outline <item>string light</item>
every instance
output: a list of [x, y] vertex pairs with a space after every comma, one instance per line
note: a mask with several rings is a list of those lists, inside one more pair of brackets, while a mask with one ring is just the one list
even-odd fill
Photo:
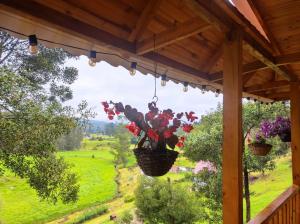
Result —
[[202, 85], [201, 88], [201, 92], [203, 95], [206, 91], [206, 85]]
[[[100, 54], [114, 56], [119, 58], [130, 63], [131, 63], [130, 70], [130, 74], [133, 76], [136, 72], [137, 64], [138, 63], [129, 61], [128, 59], [121, 56], [119, 54], [106, 52], [94, 51], [95, 53], [92, 54]], [[38, 46], [37, 48], [38, 43], [36, 35], [30, 35], [29, 37], [28, 35], [29, 41], [29, 52], [32, 54], [37, 54], [38, 52]], [[74, 49], [84, 51], [90, 51], [87, 49], [83, 48], [66, 44], [61, 43], [45, 39], [39, 38], [39, 40], [50, 43]], [[26, 37], [28, 36], [23, 33], [22, 33], [3, 27], [0, 26], [0, 29], [8, 31], [22, 36]], [[140, 67], [147, 71], [151, 73], [154, 71], [150, 69], [140, 65], [138, 66]], [[184, 82], [184, 92], [188, 91], [188, 82]], [[207, 85], [202, 85], [202, 89], [201, 92], [205, 94], [206, 86]], [[174, 78], [170, 79], [173, 80], [177, 82], [182, 82], [184, 81]], [[220, 91], [221, 90], [217, 90], [215, 94], [219, 97]], [[91, 64], [91, 66], [95, 66], [93, 65], [97, 62]], [[199, 84], [193, 83], [195, 85], [199, 86]], [[254, 99], [254, 102], [257, 102], [257, 99]], [[285, 104], [284, 100], [282, 103]], [[90, 65], [90, 61], [89, 59], [89, 63]]]
[[162, 87], [166, 86], [166, 82], [167, 82], [166, 78], [167, 76], [165, 74], [161, 76], [161, 86], [164, 86]]
[[249, 97], [247, 97], [247, 100], [250, 101], [252, 99]]
[[188, 91], [188, 82], [184, 82], [183, 87], [183, 91], [186, 92]]
[[129, 72], [130, 70], [130, 75], [133, 76], [136, 74], [137, 63], [136, 62], [132, 62], [130, 68]]
[[36, 35], [31, 35], [28, 37], [29, 41], [29, 47], [28, 49], [30, 54], [35, 55], [38, 53], [38, 43]]
[[89, 65], [92, 67], [96, 66], [96, 51], [90, 51], [89, 60]]
[[218, 88], [215, 92], [215, 97], [218, 97], [220, 93], [220, 90]]

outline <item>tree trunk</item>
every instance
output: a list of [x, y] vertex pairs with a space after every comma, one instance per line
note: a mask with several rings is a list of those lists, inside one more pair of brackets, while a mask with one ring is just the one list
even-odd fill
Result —
[[247, 166], [247, 162], [245, 161], [243, 172], [244, 174], [244, 190], [246, 205], [246, 222], [250, 221], [251, 215], [250, 198], [249, 181], [249, 174]]

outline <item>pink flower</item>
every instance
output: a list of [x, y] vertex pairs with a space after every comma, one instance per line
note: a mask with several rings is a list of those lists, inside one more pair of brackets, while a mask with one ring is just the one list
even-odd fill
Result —
[[125, 126], [134, 136], [138, 136], [139, 135], [141, 130], [135, 123], [136, 122], [131, 122], [131, 123]]

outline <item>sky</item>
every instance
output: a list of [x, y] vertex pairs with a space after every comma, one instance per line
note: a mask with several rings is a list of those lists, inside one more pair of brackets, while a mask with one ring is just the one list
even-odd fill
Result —
[[[86, 100], [91, 108], [97, 113], [95, 119], [99, 120], [108, 121], [102, 107], [101, 102], [106, 101], [122, 102], [124, 105], [128, 104], [142, 112], [147, 112], [147, 104], [152, 101], [154, 93], [154, 77], [151, 75], [143, 75], [137, 71], [135, 76], [131, 76], [128, 70], [120, 66], [118, 67], [114, 67], [104, 61], [100, 62], [94, 67], [89, 66], [87, 57], [82, 56], [77, 60], [72, 59], [67, 62], [67, 66], [72, 66], [77, 68], [79, 72], [79, 77], [71, 87], [73, 91], [73, 99], [67, 102], [67, 104], [76, 107], [82, 100]], [[171, 108], [175, 113], [194, 111], [199, 117], [217, 107], [218, 102], [222, 102], [222, 95], [215, 97], [214, 93], [210, 92], [202, 94], [200, 90], [189, 87], [188, 92], [183, 92], [183, 86], [180, 84], [176, 84], [171, 81], [168, 81], [166, 86], [162, 87], [160, 83], [160, 79], [157, 79], [157, 92], [158, 100], [157, 105], [161, 110]]]

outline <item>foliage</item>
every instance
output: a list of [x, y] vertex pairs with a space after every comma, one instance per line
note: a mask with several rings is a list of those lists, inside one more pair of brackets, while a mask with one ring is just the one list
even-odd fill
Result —
[[[72, 165], [72, 172], [76, 173], [80, 187], [79, 198], [77, 202], [73, 204], [63, 204], [62, 202], [58, 201], [55, 205], [46, 201], [41, 201], [32, 188], [28, 184], [26, 181], [16, 176], [7, 170], [6, 171], [3, 177], [0, 177], [0, 196], [2, 204], [0, 215], [0, 220], [7, 224], [21, 224], [46, 223], [50, 221], [83, 209], [112, 200], [116, 196], [117, 190], [117, 184], [115, 183], [116, 173], [114, 166], [113, 157], [108, 149], [94, 151], [90, 150], [68, 151], [58, 152], [56, 157], [63, 157], [65, 161]], [[92, 155], [95, 155], [95, 159], [92, 159]]]
[[180, 224], [184, 223], [188, 224], [203, 220], [204, 209], [202, 206], [201, 201], [197, 200], [193, 193], [178, 185], [174, 186], [168, 181], [156, 179], [148, 178], [142, 178], [135, 192], [137, 211], [138, 216], [149, 223], [176, 224]]
[[[219, 172], [221, 172], [222, 166], [221, 167], [222, 159], [221, 153], [222, 147], [223, 130], [222, 119], [222, 107], [219, 105], [216, 111], [214, 111], [202, 117], [200, 124], [195, 127], [195, 131], [190, 135], [186, 142], [185, 151], [185, 156], [194, 161], [204, 160], [212, 162]], [[258, 127], [263, 120], [272, 119], [277, 116], [288, 114], [288, 109], [280, 103], [276, 103], [270, 106], [248, 103], [243, 106], [243, 127], [244, 141], [253, 128]], [[273, 161], [274, 153], [271, 154], [264, 157], [258, 157], [251, 154], [246, 146], [244, 149], [244, 183], [249, 183], [248, 177], [249, 173], [256, 172], [265, 172], [274, 169], [275, 165]], [[204, 188], [202, 190], [207, 191], [206, 194], [217, 203], [221, 200], [214, 196], [222, 197], [222, 194], [216, 194], [215, 190], [222, 190], [218, 186], [221, 186], [221, 175], [217, 173], [215, 177], [207, 178], [201, 178], [200, 180], [208, 186], [216, 183], [217, 186]], [[249, 185], [245, 185], [245, 198], [250, 197]], [[218, 213], [222, 211], [216, 210], [212, 205], [211, 210], [212, 213]], [[195, 176], [195, 177], [197, 181], [199, 177]], [[271, 142], [276, 143], [276, 140]], [[274, 148], [278, 148], [276, 145]]]
[[88, 210], [83, 213], [83, 214], [76, 218], [76, 220], [69, 222], [66, 223], [69, 224], [81, 224], [96, 217], [104, 214], [108, 212], [108, 208], [106, 207], [99, 207], [95, 208], [89, 209]]
[[69, 86], [78, 78], [78, 72], [76, 68], [64, 66], [67, 59], [75, 58], [75, 57], [61, 49], [49, 49], [39, 44], [39, 53], [33, 56], [28, 53], [28, 40], [21, 40], [13, 37], [4, 31], [0, 31], [0, 66], [14, 73], [19, 76], [23, 77], [29, 81], [31, 85], [39, 89], [45, 89], [46, 86], [50, 86], [48, 93], [44, 91], [44, 95], [47, 95], [48, 98], [52, 100], [58, 100], [65, 101], [72, 98], [72, 92]]
[[115, 136], [117, 140], [117, 142], [116, 143], [112, 145], [112, 152], [115, 158], [115, 162], [117, 165], [122, 164], [125, 168], [128, 162], [128, 155], [131, 143], [130, 142], [130, 136], [128, 132], [126, 132], [124, 125], [120, 124], [116, 127], [115, 132]]
[[79, 149], [84, 136], [83, 133], [82, 129], [79, 127], [75, 127], [68, 133], [60, 137], [57, 142], [57, 147], [59, 150], [68, 151], [70, 150]]
[[120, 218], [119, 217], [116, 223], [119, 224], [130, 224], [133, 220], [133, 215], [129, 212], [131, 211], [125, 210], [122, 214]]
[[[146, 142], [146, 148], [157, 149], [166, 149], [166, 145], [167, 145], [174, 150], [175, 146], [182, 147], [184, 142], [185, 138], [184, 136], [178, 137], [176, 133], [179, 128], [185, 132], [190, 133], [193, 128], [192, 123], [198, 119], [194, 114], [194, 112], [177, 113], [176, 117], [174, 112], [170, 109], [160, 111], [157, 107], [155, 102], [148, 103], [149, 112], [144, 115], [136, 109], [127, 104], [124, 108], [123, 103], [115, 103], [111, 101], [109, 102], [111, 103], [103, 102], [102, 103], [105, 112], [110, 120], [114, 119], [115, 115], [119, 116], [124, 114], [124, 115], [131, 123], [125, 127], [135, 136], [143, 136], [139, 142], [139, 147], [144, 146]], [[182, 120], [185, 114], [186, 121]]]

